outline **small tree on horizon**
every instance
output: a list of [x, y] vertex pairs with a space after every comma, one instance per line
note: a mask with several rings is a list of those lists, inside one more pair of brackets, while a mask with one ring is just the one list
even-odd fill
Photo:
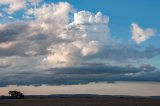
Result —
[[18, 91], [9, 91], [8, 94], [10, 95], [11, 99], [24, 99], [24, 94]]

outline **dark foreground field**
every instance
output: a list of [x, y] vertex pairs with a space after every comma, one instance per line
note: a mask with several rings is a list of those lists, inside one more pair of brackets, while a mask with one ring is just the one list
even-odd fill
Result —
[[160, 100], [158, 99], [145, 98], [141, 98], [123, 97], [109, 97], [106, 96], [102, 97], [78, 97], [74, 98], [70, 97], [55, 98], [45, 99], [47, 98], [41, 99], [26, 99], [16, 100], [8, 99], [0, 100], [0, 106], [160, 106]]

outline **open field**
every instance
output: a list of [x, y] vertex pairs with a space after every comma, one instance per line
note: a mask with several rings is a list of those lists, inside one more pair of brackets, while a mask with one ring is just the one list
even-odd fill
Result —
[[118, 97], [90, 97], [86, 98], [79, 97], [75, 98], [59, 98], [41, 99], [28, 99], [14, 100], [10, 99], [0, 100], [0, 106], [160, 106], [160, 100], [156, 99], [144, 98], [140, 98], [122, 97], [124, 98]]

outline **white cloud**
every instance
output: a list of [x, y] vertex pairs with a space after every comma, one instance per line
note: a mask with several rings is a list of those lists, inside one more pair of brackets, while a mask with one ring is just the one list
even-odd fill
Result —
[[72, 66], [77, 65], [81, 62], [83, 57], [92, 55], [97, 53], [98, 51], [97, 42], [93, 41], [91, 41], [88, 43], [81, 40], [80, 41], [76, 40], [78, 41], [73, 41], [69, 43], [65, 43], [65, 42], [57, 44], [53, 43], [49, 48], [48, 46], [48, 51], [49, 53], [47, 57], [43, 59], [42, 66], [45, 68], [62, 67]]
[[41, 4], [43, 0], [28, 0], [27, 5], [29, 7], [36, 7], [40, 6], [40, 2]]
[[37, 25], [40, 26], [45, 33], [51, 34], [51, 33], [56, 35], [56, 36], [63, 31], [64, 31], [64, 29], [67, 24], [69, 19], [68, 18], [68, 13], [72, 11], [72, 7], [69, 3], [63, 2], [61, 2], [57, 4], [44, 4], [41, 8], [29, 9], [27, 12], [28, 15], [34, 15], [36, 17]]
[[15, 42], [9, 42], [5, 43], [0, 43], [0, 49], [5, 49], [10, 48], [15, 44], [17, 43]]
[[10, 15], [11, 14], [14, 12], [25, 8], [26, 4], [25, 5], [25, 0], [0, 0], [0, 5], [9, 5], [7, 9], [7, 11]]
[[4, 16], [2, 15], [4, 14], [0, 13], [0, 17]]
[[77, 48], [81, 50], [81, 55], [84, 56], [89, 56], [95, 54], [99, 51], [98, 44], [98, 42], [96, 41], [91, 41], [87, 42], [81, 41], [77, 41], [73, 42], [73, 43]]
[[49, 68], [58, 67], [64, 67], [72, 65], [74, 61], [72, 60], [76, 60], [74, 58], [74, 51], [77, 51], [74, 49], [76, 49], [72, 44], [68, 44], [62, 43], [60, 44], [58, 44], [54, 45], [54, 44], [49, 48], [48, 49], [49, 53], [50, 52], [47, 57], [43, 59], [43, 63], [42, 64], [44, 68], [48, 68], [51, 67]]
[[37, 3], [43, 1], [41, 0], [29, 0], [29, 2], [33, 3]]
[[151, 37], [155, 35], [155, 30], [153, 28], [149, 28], [145, 29], [145, 30], [140, 27], [139, 26], [138, 24], [134, 23], [132, 25], [132, 39], [138, 44], [139, 44], [145, 41]]
[[79, 12], [74, 14], [74, 23], [77, 24], [84, 24], [89, 23], [87, 24], [91, 23], [89, 24], [95, 23], [99, 23], [97, 24], [102, 23], [106, 24], [105, 23], [107, 24], [109, 22], [109, 18], [105, 16], [103, 16], [101, 12], [99, 12], [95, 15], [94, 15], [91, 13], [87, 11], [81, 11]]
[[[70, 21], [65, 18], [65, 25], [64, 23], [62, 23], [64, 19], [61, 19], [59, 18], [55, 21], [59, 22], [59, 23], [62, 28], [62, 29], [58, 34], [56, 33], [58, 36], [60, 38], [64, 40], [69, 40], [69, 42], [63, 42], [60, 44], [58, 44], [58, 47], [54, 42], [52, 45], [54, 52], [49, 49], [50, 54], [49, 55], [49, 56], [44, 59], [43, 63], [46, 64], [50, 65], [50, 68], [57, 67], [61, 67], [74, 65], [79, 63], [84, 60], [81, 58], [93, 55], [100, 51], [100, 48], [105, 44], [109, 37], [109, 35], [107, 35], [109, 32], [108, 24], [109, 20], [108, 17], [104, 16], [99, 12], [97, 14], [93, 14], [87, 11], [82, 11], [74, 13], [74, 19], [71, 23], [67, 23]], [[54, 30], [50, 29], [47, 26], [48, 31], [51, 32]], [[59, 15], [60, 14], [56, 14], [57, 17], [59, 17]], [[55, 27], [54, 32], [55, 34], [56, 29]], [[61, 9], [60, 7], [58, 11], [62, 10]], [[67, 16], [64, 16], [67, 17], [69, 14], [66, 14]], [[60, 30], [60, 28], [57, 29]], [[50, 22], [49, 25], [50, 27]]]

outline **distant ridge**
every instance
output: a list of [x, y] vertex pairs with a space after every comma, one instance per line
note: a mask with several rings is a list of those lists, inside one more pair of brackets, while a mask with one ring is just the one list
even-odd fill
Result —
[[[60, 98], [98, 98], [96, 97], [101, 98], [102, 96], [102, 98], [106, 97], [104, 98], [119, 98], [123, 99], [136, 98], [134, 99], [139, 98], [137, 99], [141, 98], [141, 99], [145, 98], [146, 100], [146, 98], [151, 99], [160, 99], [160, 96], [136, 96], [122, 95], [103, 95], [89, 94], [54, 94], [50, 95], [25, 95], [25, 99], [45, 99]], [[0, 99], [9, 99], [9, 96], [0, 96]]]

